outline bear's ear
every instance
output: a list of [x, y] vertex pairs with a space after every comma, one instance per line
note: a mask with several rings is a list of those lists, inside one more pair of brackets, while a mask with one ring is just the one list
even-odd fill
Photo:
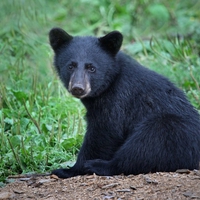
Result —
[[55, 51], [59, 48], [64, 44], [68, 43], [74, 38], [62, 29], [60, 28], [54, 28], [50, 30], [49, 34], [49, 38], [50, 44], [53, 50]]
[[104, 49], [113, 55], [115, 55], [119, 50], [122, 44], [123, 39], [123, 35], [119, 32], [118, 31], [114, 31], [109, 33], [103, 37], [99, 38], [100, 43], [103, 49]]

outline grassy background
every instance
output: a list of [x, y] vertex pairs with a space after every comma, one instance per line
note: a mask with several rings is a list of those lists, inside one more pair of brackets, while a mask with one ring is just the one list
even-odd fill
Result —
[[200, 21], [200, 0], [141, 0], [135, 1], [127, 0], [103, 1], [93, 0], [60, 0], [56, 1], [50, 0], [32, 0], [28, 1], [20, 0], [2, 0], [0, 4], [0, 16], [1, 20], [0, 27], [0, 178], [2, 183], [8, 175], [12, 174], [49, 171], [66, 164], [70, 165], [75, 159], [81, 144], [85, 128], [84, 116], [85, 110], [78, 100], [73, 98], [68, 94], [59, 81], [52, 67], [53, 53], [48, 43], [48, 31], [53, 27], [61, 27], [73, 35], [95, 35], [100, 36], [112, 30], [120, 30], [124, 36], [124, 43], [122, 49], [146, 66], [166, 76], [184, 90], [194, 106], [200, 111]]

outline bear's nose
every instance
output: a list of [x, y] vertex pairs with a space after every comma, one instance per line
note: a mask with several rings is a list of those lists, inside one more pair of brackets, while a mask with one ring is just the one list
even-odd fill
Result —
[[71, 91], [72, 95], [77, 96], [82, 96], [84, 93], [84, 88], [80, 86], [74, 86]]

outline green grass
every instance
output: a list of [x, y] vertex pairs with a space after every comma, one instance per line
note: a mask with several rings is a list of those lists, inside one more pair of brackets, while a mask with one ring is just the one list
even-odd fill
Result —
[[74, 161], [81, 144], [85, 130], [84, 109], [78, 100], [69, 95], [60, 82], [53, 68], [53, 53], [48, 43], [48, 31], [53, 27], [62, 27], [72, 35], [95, 35], [100, 36], [112, 30], [120, 30], [124, 36], [123, 50], [134, 57], [142, 64], [166, 76], [184, 90], [194, 106], [200, 111], [200, 40], [200, 14], [199, 10], [200, 4], [199, 0], [171, 0], [167, 1], [163, 0], [158, 1], [154, 0], [125, 1], [121, 0], [112, 1], [82, 0], [67, 1], [62, 0], [56, 1], [48, 0], [17, 1], [9, 0], [0, 2], [0, 15], [1, 19], [0, 28], [0, 173], [1, 181], [4, 181], [7, 176], [12, 174], [49, 171], [60, 166], [67, 161]]

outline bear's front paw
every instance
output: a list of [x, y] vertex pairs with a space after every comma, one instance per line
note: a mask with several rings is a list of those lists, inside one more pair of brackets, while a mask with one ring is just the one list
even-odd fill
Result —
[[101, 176], [106, 176], [113, 175], [110, 172], [109, 161], [107, 161], [99, 159], [94, 159], [96, 160], [89, 160], [85, 162], [84, 167], [85, 171], [89, 174], [93, 174], [94, 173]]
[[73, 174], [71, 169], [55, 169], [57, 170], [53, 170], [51, 174], [53, 174], [59, 177], [60, 178], [69, 178], [75, 175]]

